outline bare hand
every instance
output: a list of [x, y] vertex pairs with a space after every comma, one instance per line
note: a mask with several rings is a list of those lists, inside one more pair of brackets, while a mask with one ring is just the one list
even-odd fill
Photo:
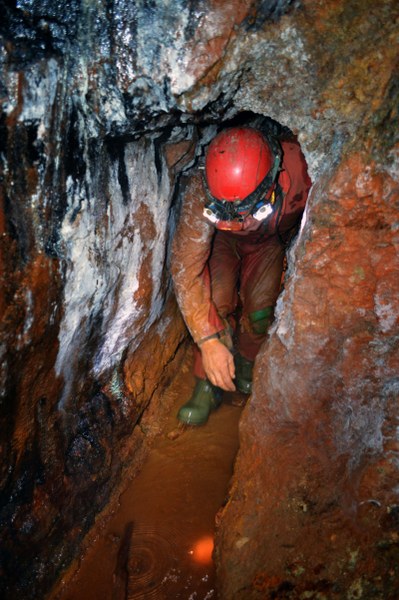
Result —
[[204, 369], [208, 378], [212, 384], [217, 386], [226, 391], [235, 391], [235, 386], [233, 382], [235, 375], [235, 369], [233, 355], [218, 339], [210, 339], [203, 343], [200, 347]]

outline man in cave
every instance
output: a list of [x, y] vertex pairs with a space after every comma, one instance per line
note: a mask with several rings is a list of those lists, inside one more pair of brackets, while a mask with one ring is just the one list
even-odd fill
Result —
[[222, 401], [222, 390], [251, 393], [254, 360], [265, 338], [274, 314], [274, 307], [280, 291], [286, 247], [298, 228], [311, 184], [305, 159], [298, 143], [290, 130], [267, 118], [258, 117], [249, 124], [224, 127], [212, 140], [206, 152], [204, 169], [196, 168], [185, 189], [181, 214], [172, 249], [172, 274], [177, 298], [183, 316], [196, 345], [194, 352], [194, 373], [197, 382], [190, 400], [179, 409], [178, 420], [189, 425], [201, 425], [206, 422], [211, 411], [219, 407]]

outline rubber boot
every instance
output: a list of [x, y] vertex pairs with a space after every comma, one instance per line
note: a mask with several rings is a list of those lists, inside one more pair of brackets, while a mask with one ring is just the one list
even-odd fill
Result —
[[251, 394], [252, 390], [252, 382], [253, 370], [254, 362], [249, 360], [245, 358], [240, 354], [235, 354], [235, 382], [237, 389], [241, 392], [245, 394]]
[[206, 379], [197, 379], [197, 381], [192, 395], [189, 401], [179, 409], [177, 417], [181, 422], [190, 425], [203, 425], [208, 419], [210, 412], [217, 409], [222, 404], [222, 390], [219, 388], [213, 385]]

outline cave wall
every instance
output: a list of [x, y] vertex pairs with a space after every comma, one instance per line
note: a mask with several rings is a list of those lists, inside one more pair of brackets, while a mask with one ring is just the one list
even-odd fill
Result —
[[[398, 132], [397, 10], [387, 4], [306, 2], [293, 23], [281, 21], [278, 36], [293, 39], [292, 26], [301, 33], [309, 69], [299, 76], [300, 87], [297, 93], [307, 96], [292, 107], [313, 175], [314, 185], [298, 239], [290, 252], [290, 267], [269, 339], [257, 359], [254, 391], [240, 423], [240, 447], [228, 502], [217, 517], [216, 560], [222, 599], [308, 598], [397, 599], [399, 592], [398, 502], [399, 294], [398, 227], [399, 223]], [[240, 91], [237, 96], [240, 106], [258, 107], [272, 98], [271, 114], [287, 122], [286, 108], [276, 96], [277, 91], [266, 85]], [[279, 72], [279, 82], [290, 65], [288, 58]], [[274, 49], [265, 56], [270, 60], [280, 53]], [[271, 86], [278, 80], [272, 69]], [[308, 85], [310, 72], [315, 79]]]
[[[246, 19], [257, 22], [256, 3], [245, 2], [236, 7], [197, 5], [178, 0], [172, 3], [92, 0], [22, 0], [1, 2], [1, 112], [0, 129], [1, 151], [1, 362], [1, 455], [0, 492], [1, 550], [0, 589], [3, 598], [42, 598], [79, 552], [99, 513], [118, 497], [122, 473], [135, 474], [170, 408], [162, 401], [163, 391], [180, 364], [187, 336], [173, 296], [167, 267], [169, 247], [178, 212], [180, 172], [194, 160], [198, 119], [180, 98], [220, 57], [230, 38], [238, 36], [234, 28], [246, 30]], [[260, 20], [279, 15], [288, 3], [280, 2], [262, 10]], [[224, 104], [223, 99], [209, 111], [208, 122], [216, 118]]]
[[[320, 478], [327, 490], [322, 497], [340, 506], [342, 494], [351, 506], [363, 501], [374, 484], [376, 503], [361, 504], [371, 509], [381, 503], [380, 516], [361, 522], [366, 537], [377, 540], [381, 514], [390, 515], [380, 540], [395, 557], [395, 540], [386, 545], [390, 524], [395, 517], [392, 483], [373, 477], [379, 458], [396, 469], [386, 438], [394, 436], [396, 382], [395, 375], [395, 294], [397, 159], [394, 146], [397, 127], [397, 13], [394, 1], [256, 1], [218, 2], [96, 0], [2, 2], [1, 97], [1, 272], [2, 276], [1, 453], [2, 595], [32, 598], [43, 595], [74, 556], [97, 515], [117, 491], [122, 471], [138, 469], [151, 433], [159, 430], [152, 417], [162, 418], [161, 394], [183, 356], [186, 333], [171, 291], [168, 269], [168, 250], [179, 208], [180, 176], [194, 159], [196, 141], [206, 141], [216, 122], [246, 110], [270, 116], [298, 133], [315, 184], [301, 234], [291, 255], [290, 275], [270, 341], [259, 358], [255, 390], [241, 425], [241, 445], [230, 501], [220, 518], [216, 555], [222, 597], [264, 597], [284, 588], [311, 594], [296, 573], [305, 571], [307, 579], [320, 581], [309, 553], [291, 561], [300, 567], [282, 575], [287, 558], [264, 523], [284, 498], [282, 512], [300, 539], [311, 525], [288, 515], [289, 489], [317, 497], [323, 490], [307, 490], [307, 480]], [[320, 427], [323, 441], [334, 431], [331, 454], [316, 438], [314, 457], [293, 473], [299, 448], [306, 454]], [[286, 455], [286, 480], [271, 479], [264, 458]], [[329, 577], [335, 576], [347, 548], [344, 536], [335, 556]], [[362, 483], [361, 500], [356, 485], [348, 490], [343, 473]], [[270, 440], [291, 439], [284, 427], [292, 433], [293, 443], [273, 446]], [[341, 590], [360, 578], [348, 575], [341, 580]], [[278, 499], [269, 495], [271, 482], [282, 490]], [[314, 511], [312, 525], [316, 531], [320, 512]], [[336, 496], [331, 491], [337, 477], [340, 482]], [[304, 408], [303, 420], [291, 416]], [[353, 253], [362, 255], [362, 261], [352, 262]], [[327, 465], [322, 478], [320, 464]]]
[[[1, 324], [1, 597], [42, 598], [57, 576], [79, 552], [79, 545], [101, 511], [115, 495], [123, 472], [134, 473], [142, 462], [146, 447], [168, 409], [159, 399], [182, 359], [186, 333], [175, 304], [165, 264], [174, 220], [174, 162], [190, 160], [192, 127], [181, 127], [168, 117], [155, 131], [138, 126], [138, 120], [152, 117], [141, 107], [131, 106], [137, 96], [127, 97], [126, 113], [122, 104], [122, 90], [110, 35], [123, 25], [110, 22], [106, 3], [86, 2], [54, 3], [19, 2], [18, 7], [6, 6], [2, 55], [1, 190]], [[151, 404], [160, 422], [156, 426], [146, 423], [146, 408]], [[153, 98], [154, 114], [161, 110]]]
[[223, 598], [397, 598], [399, 589], [398, 554], [398, 398], [399, 387], [398, 318], [399, 314], [398, 243], [399, 185], [382, 166], [378, 167], [368, 153], [357, 153], [345, 158], [333, 174], [321, 178], [318, 199], [312, 206], [295, 250], [295, 268], [279, 301], [279, 314], [264, 351], [258, 358], [254, 392], [242, 418], [240, 433], [240, 449], [229, 501], [219, 517], [218, 544], [219, 575]]

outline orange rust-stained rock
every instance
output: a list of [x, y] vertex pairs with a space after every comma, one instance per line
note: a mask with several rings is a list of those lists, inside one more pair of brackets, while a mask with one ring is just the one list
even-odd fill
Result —
[[254, 390], [241, 427], [241, 447], [230, 501], [218, 517], [220, 526], [215, 548], [224, 600], [259, 598], [388, 598], [397, 583], [397, 510], [393, 491], [397, 477], [398, 282], [396, 224], [398, 184], [393, 175], [393, 145], [397, 130], [397, 1], [257, 0], [207, 1], [139, 2], [92, 3], [48, 1], [8, 3], [2, 15], [0, 151], [0, 284], [1, 343], [0, 384], [1, 598], [40, 599], [80, 552], [84, 539], [109, 501], [117, 498], [124, 472], [135, 473], [169, 408], [163, 394], [186, 349], [186, 331], [171, 292], [168, 255], [180, 205], [183, 170], [200, 157], [213, 129], [243, 110], [268, 116], [297, 132], [315, 183], [312, 202], [289, 270], [272, 337], [257, 361]]
[[[334, 107], [341, 111], [343, 115], [352, 119], [363, 113], [366, 124], [371, 120], [371, 115], [379, 109], [386, 96], [390, 78], [397, 62], [397, 13], [391, 0], [385, 0], [379, 4], [366, 0], [360, 7], [344, 0], [336, 0], [332, 2], [315, 2], [311, 0], [303, 0], [300, 21], [303, 19], [308, 46], [313, 52], [317, 47], [320, 51], [315, 53], [318, 72], [318, 84], [324, 89], [318, 100], [318, 111], [323, 112]], [[386, 65], [384, 69], [380, 69], [382, 64]], [[383, 17], [385, 11], [388, 18]]]
[[[134, 351], [128, 352], [124, 367], [124, 378], [126, 387], [133, 402], [139, 404], [150, 399], [168, 371], [166, 365], [174, 354], [175, 350], [183, 341], [185, 337], [185, 327], [177, 307], [175, 300], [169, 300], [165, 313], [165, 325], [157, 324], [152, 327], [146, 336], [146, 343]], [[154, 411], [157, 412], [157, 407], [153, 406]]]
[[183, 167], [194, 158], [195, 148], [195, 140], [184, 140], [180, 142], [171, 143], [165, 144], [164, 150], [166, 161], [168, 168], [174, 172]]
[[231, 38], [236, 36], [235, 28], [247, 17], [250, 17], [253, 13], [253, 4], [252, 0], [235, 0], [232, 2], [222, 2], [219, 0], [211, 0], [198, 21], [193, 38], [188, 45], [191, 51], [193, 59], [191, 60], [188, 71], [194, 78], [195, 82], [200, 81], [214, 65], [223, 58], [223, 53]]
[[241, 448], [236, 466], [230, 499], [221, 516], [217, 538], [219, 574], [223, 599], [283, 598], [302, 598], [314, 593], [329, 598], [343, 598], [352, 593], [368, 599], [379, 597], [395, 600], [399, 587], [397, 528], [397, 448], [399, 351], [397, 337], [399, 326], [399, 271], [397, 230], [399, 198], [399, 184], [374, 164], [367, 152], [349, 155], [326, 183], [323, 195], [315, 198], [298, 247], [295, 273], [287, 281], [282, 310], [271, 336], [257, 360], [254, 393], [245, 410], [241, 426]]
[[28, 419], [27, 415], [32, 408], [36, 411], [39, 400], [44, 397], [51, 396], [59, 389], [60, 383], [50, 371], [48, 364], [50, 357], [55, 357], [58, 349], [57, 342], [49, 322], [49, 315], [55, 305], [59, 289], [57, 283], [59, 276], [59, 268], [57, 262], [41, 254], [34, 258], [28, 268], [22, 272], [19, 287], [5, 316], [5, 320], [9, 319], [18, 322], [15, 311], [22, 310], [25, 316], [25, 323], [30, 323], [30, 327], [21, 327], [17, 329], [15, 341], [16, 350], [26, 357], [20, 366], [19, 401], [16, 408], [15, 428], [13, 444], [19, 458], [26, 445], [35, 435], [36, 424], [33, 419]]

